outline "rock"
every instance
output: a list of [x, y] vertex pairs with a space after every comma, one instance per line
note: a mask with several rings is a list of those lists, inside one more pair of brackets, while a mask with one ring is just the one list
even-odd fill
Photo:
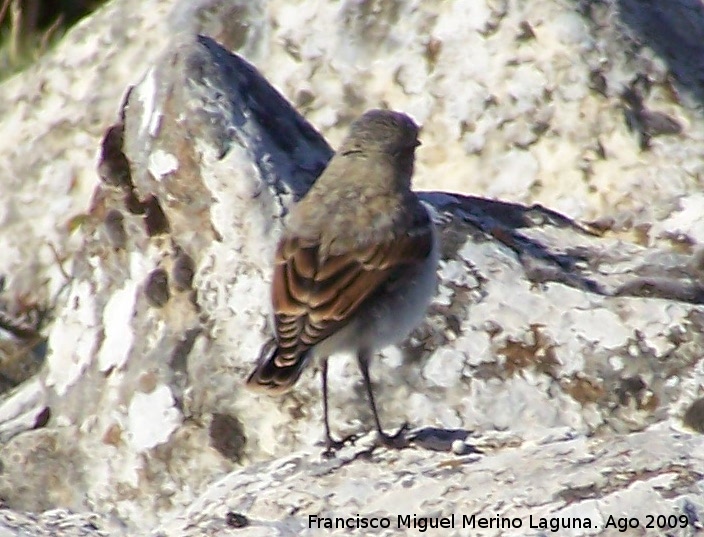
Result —
[[[459, 455], [409, 450], [374, 454], [365, 462], [355, 458], [361, 452], [353, 450], [335, 461], [321, 460], [316, 452], [305, 451], [285, 456], [274, 463], [257, 464], [219, 479], [183, 513], [156, 529], [155, 534], [167, 536], [229, 535], [227, 513], [239, 513], [249, 524], [236, 532], [244, 536], [347, 535], [351, 532], [367, 535], [392, 535], [430, 527], [429, 519], [449, 518], [453, 525], [434, 531], [444, 535], [538, 535], [546, 533], [586, 535], [617, 535], [626, 517], [648, 535], [659, 533], [646, 526], [671, 522], [675, 535], [692, 535], [703, 528], [697, 514], [702, 512], [704, 502], [696, 484], [701, 479], [699, 470], [704, 462], [697, 437], [675, 433], [660, 425], [640, 433], [604, 438], [565, 437], [526, 443], [506, 437], [474, 439], [487, 444], [483, 455]], [[388, 524], [388, 530], [371, 530], [373, 524]], [[332, 519], [332, 529], [326, 529], [326, 519]]]
[[[692, 534], [702, 519], [700, 436], [678, 430], [682, 422], [698, 430], [694, 401], [700, 397], [704, 290], [700, 244], [703, 216], [695, 177], [701, 172], [701, 122], [694, 102], [673, 98], [666, 68], [649, 49], [635, 45], [610, 1], [577, 11], [540, 0], [511, 7], [505, 2], [477, 2], [468, 15], [460, 2], [432, 4], [348, 2], [255, 5], [245, 1], [149, 2], [117, 0], [80, 26], [44, 62], [0, 87], [7, 128], [15, 125], [20, 143], [39, 131], [31, 151], [0, 146], [9, 156], [0, 241], [12, 255], [0, 261], [13, 305], [26, 292], [52, 315], [35, 329], [48, 338], [42, 370], [5, 393], [0, 401], [0, 462], [11, 470], [0, 474], [0, 495], [11, 509], [0, 511], [0, 527], [20, 536], [23, 525], [49, 534], [57, 520], [65, 534], [119, 534], [114, 519], [131, 534], [152, 530], [163, 535], [242, 534], [314, 534], [309, 516], [508, 516], [527, 524], [532, 517], [587, 517], [606, 536], [609, 514], [635, 516], [643, 528], [648, 514], [687, 517], [681, 535]], [[438, 292], [425, 323], [402, 345], [385, 350], [372, 367], [383, 421], [390, 429], [407, 420], [416, 427], [412, 450], [367, 452], [368, 436], [330, 461], [320, 461], [314, 444], [322, 435], [319, 381], [310, 372], [282, 399], [246, 393], [241, 384], [268, 335], [268, 282], [272, 251], [289, 205], [307, 191], [333, 152], [316, 127], [335, 141], [359, 112], [383, 104], [409, 112], [424, 124], [417, 175], [423, 199], [432, 208], [444, 242]], [[332, 424], [339, 434], [370, 430], [370, 417], [355, 367], [341, 356], [330, 363]], [[639, 119], [673, 117], [682, 130], [629, 132], [623, 106]], [[32, 77], [72, 89], [43, 98], [39, 85], [23, 93]], [[50, 119], [36, 125], [18, 111], [28, 94], [37, 102], [30, 115]], [[624, 104], [624, 89], [638, 90], [639, 100]], [[242, 54], [234, 55], [202, 32], [215, 36]], [[452, 192], [489, 192], [505, 201]], [[95, 519], [65, 511], [94, 511]], [[106, 110], [123, 101], [113, 119]], [[122, 231], [104, 229], [119, 220]]]

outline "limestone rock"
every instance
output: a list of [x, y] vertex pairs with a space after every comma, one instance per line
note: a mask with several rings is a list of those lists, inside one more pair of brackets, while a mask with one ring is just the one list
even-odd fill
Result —
[[[188, 510], [156, 529], [155, 535], [171, 536], [228, 535], [235, 531], [244, 536], [348, 535], [352, 532], [367, 535], [424, 534], [433, 519], [447, 519], [448, 525], [426, 532], [448, 535], [522, 536], [527, 535], [622, 535], [623, 524], [638, 524], [638, 530], [625, 526], [628, 532], [662, 536], [664, 523], [669, 535], [694, 535], [702, 529], [700, 514], [704, 508], [700, 487], [703, 460], [699, 437], [674, 433], [660, 424], [643, 432], [607, 438], [555, 437], [525, 443], [510, 434], [497, 434], [480, 440], [485, 453], [462, 456], [413, 450], [373, 454], [370, 459], [358, 459], [363, 450], [350, 450], [334, 462], [321, 460], [317, 454], [305, 451], [283, 457], [275, 463], [255, 464], [216, 481]], [[388, 529], [371, 529], [373, 524], [388, 524]]]
[[[117, 0], [70, 33], [60, 47], [35, 68], [2, 85], [3, 129], [15, 129], [15, 145], [0, 145], [6, 161], [0, 242], [10, 254], [0, 261], [11, 311], [27, 293], [37, 310], [50, 312], [26, 332], [6, 325], [18, 349], [26, 349], [25, 335], [46, 338], [46, 360], [41, 370], [3, 395], [0, 401], [0, 495], [14, 511], [0, 510], [0, 524], [14, 535], [51, 533], [56, 522], [67, 535], [154, 532], [167, 535], [225, 534], [241, 524], [243, 534], [317, 534], [306, 525], [310, 516], [431, 516], [588, 517], [602, 528], [611, 513], [625, 513], [645, 523], [647, 514], [684, 515], [687, 523], [676, 535], [692, 535], [704, 515], [701, 499], [702, 456], [698, 431], [702, 370], [704, 199], [699, 192], [703, 125], [698, 94], [685, 85], [699, 65], [677, 63], [680, 86], [654, 51], [636, 41], [652, 34], [626, 1], [557, 5], [553, 2], [442, 2], [255, 3], [231, 0], [185, 2]], [[417, 180], [441, 230], [443, 250], [438, 291], [425, 322], [403, 345], [386, 349], [372, 367], [384, 423], [389, 427], [408, 420], [416, 427], [414, 448], [400, 453], [374, 451], [366, 463], [365, 440], [328, 462], [319, 460], [314, 445], [321, 436], [320, 390], [315, 375], [305, 374], [295, 391], [279, 399], [248, 394], [241, 384], [267, 335], [270, 257], [288, 206], [311, 186], [333, 152], [321, 133], [335, 142], [356, 114], [381, 104], [404, 110], [424, 124]], [[341, 356], [331, 362], [333, 425], [341, 434], [369, 430], [370, 418], [352, 362]], [[689, 3], [678, 0], [665, 20], [674, 21]], [[681, 54], [683, 36], [677, 33], [673, 55]], [[95, 519], [61, 510], [94, 511]], [[703, 16], [688, 21], [701, 30]]]

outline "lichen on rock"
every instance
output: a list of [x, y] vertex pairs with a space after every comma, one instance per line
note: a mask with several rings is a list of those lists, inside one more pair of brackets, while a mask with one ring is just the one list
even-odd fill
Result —
[[[285, 2], [116, 0], [67, 35], [59, 47], [36, 66], [0, 86], [6, 143], [0, 149], [8, 157], [0, 172], [6, 194], [0, 202], [0, 272], [6, 276], [0, 306], [18, 318], [30, 311], [49, 312], [26, 331], [3, 321], [14, 355], [40, 361], [0, 397], [0, 495], [12, 510], [0, 510], [0, 527], [15, 535], [53, 531], [58, 525], [65, 536], [155, 532], [166, 535], [246, 533], [315, 534], [307, 516], [500, 513], [526, 520], [532, 515], [587, 516], [602, 527], [611, 513], [685, 515], [691, 523], [678, 534], [693, 535], [702, 518], [700, 453], [704, 283], [702, 276], [701, 96], [690, 82], [702, 66], [682, 60], [683, 34], [673, 33], [671, 67], [651, 26], [656, 11], [672, 29], [686, 12], [688, 24], [702, 32], [704, 12], [679, 0], [667, 8], [631, 2], [475, 2], [469, 10], [463, 2]], [[405, 343], [381, 352], [372, 369], [385, 422], [414, 424], [415, 446], [399, 453], [376, 450], [366, 457], [368, 435], [332, 461], [320, 461], [315, 443], [321, 438], [320, 388], [315, 374], [305, 374], [294, 392], [277, 399], [246, 393], [242, 383], [268, 334], [269, 264], [288, 209], [320, 175], [349, 122], [366, 109], [380, 106], [403, 110], [424, 124], [415, 181], [440, 230], [442, 246], [438, 291], [425, 321]], [[342, 355], [330, 364], [332, 421], [339, 434], [368, 431], [370, 420], [355, 367]]]

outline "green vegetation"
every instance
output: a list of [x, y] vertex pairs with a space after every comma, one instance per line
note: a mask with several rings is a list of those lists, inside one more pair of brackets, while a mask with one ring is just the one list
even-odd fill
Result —
[[0, 0], [0, 80], [4, 79], [34, 62], [75, 23], [104, 3], [107, 0]]

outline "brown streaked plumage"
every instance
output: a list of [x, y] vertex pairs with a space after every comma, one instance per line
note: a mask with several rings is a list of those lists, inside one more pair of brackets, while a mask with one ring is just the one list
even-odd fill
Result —
[[313, 356], [323, 360], [323, 396], [327, 451], [341, 444], [330, 437], [327, 406], [327, 357], [336, 352], [351, 351], [356, 353], [367, 390], [379, 435], [384, 444], [399, 447], [406, 445], [401, 432], [392, 438], [381, 429], [369, 379], [368, 363], [373, 352], [404, 338], [422, 318], [434, 290], [438, 247], [433, 225], [427, 211], [410, 189], [418, 127], [408, 116], [397, 112], [372, 110], [355, 121], [338, 151], [306, 196], [294, 206], [276, 253], [272, 286], [272, 299], [275, 339], [264, 346], [257, 365], [246, 382], [249, 388], [281, 394], [291, 388]]

